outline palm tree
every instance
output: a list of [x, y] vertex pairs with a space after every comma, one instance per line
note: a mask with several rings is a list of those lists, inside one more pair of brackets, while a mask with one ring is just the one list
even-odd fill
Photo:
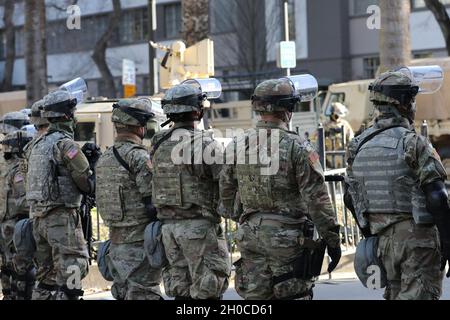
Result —
[[410, 20], [411, 6], [410, 1], [398, 0], [380, 0], [381, 18], [380, 43], [380, 72], [383, 72], [399, 66], [404, 66], [409, 64], [411, 59]]
[[182, 30], [183, 34], [183, 39], [187, 47], [191, 46], [207, 38], [209, 34], [209, 0], [182, 0], [182, 14], [183, 26]]
[[26, 72], [26, 80], [27, 100], [28, 106], [40, 99], [48, 93], [47, 64], [46, 24], [46, 11], [45, 0], [25, 0], [25, 50]]

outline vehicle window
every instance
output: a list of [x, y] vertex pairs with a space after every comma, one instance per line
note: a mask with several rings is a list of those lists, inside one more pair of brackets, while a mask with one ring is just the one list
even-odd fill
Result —
[[345, 93], [332, 93], [328, 101], [326, 107], [325, 105], [324, 112], [325, 116], [330, 116], [331, 114], [331, 108], [333, 103], [338, 102], [345, 104]]
[[76, 127], [75, 130], [75, 141], [86, 142], [94, 142], [96, 141], [95, 132], [95, 123], [93, 122], [79, 122]]
[[311, 112], [311, 104], [308, 100], [308, 102], [305, 102], [297, 103], [295, 107], [294, 112]]

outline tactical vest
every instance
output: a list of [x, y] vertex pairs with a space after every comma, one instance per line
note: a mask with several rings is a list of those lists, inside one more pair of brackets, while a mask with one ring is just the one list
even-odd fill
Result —
[[[280, 134], [279, 153], [279, 171], [275, 174], [267, 175], [263, 175], [261, 171], [269, 166], [262, 164], [248, 164], [251, 159], [259, 159], [258, 148], [247, 145], [245, 153], [246, 157], [246, 164], [236, 164], [236, 174], [238, 182], [240, 199], [244, 207], [244, 212], [258, 212], [273, 213], [294, 218], [302, 218], [306, 213], [305, 201], [301, 198], [291, 156], [294, 144], [303, 142], [298, 135], [283, 130], [279, 130]], [[260, 152], [267, 152], [268, 156], [271, 157], [270, 144], [270, 138], [267, 146], [269, 151], [259, 151]], [[239, 157], [239, 152], [243, 152], [238, 150], [238, 159]]]
[[[153, 175], [152, 179], [153, 189], [153, 195], [152, 200], [156, 208], [162, 208], [166, 206], [178, 208], [184, 210], [188, 210], [195, 205], [203, 209], [206, 216], [216, 213], [217, 200], [218, 196], [218, 186], [208, 174], [203, 175], [196, 173], [194, 167], [206, 166], [203, 164], [193, 164], [193, 156], [203, 152], [203, 147], [202, 138], [207, 132], [191, 132], [191, 141], [184, 141], [186, 149], [190, 151], [191, 160], [191, 164], [174, 164], [172, 160], [172, 151], [176, 148], [180, 147], [180, 141], [173, 141], [169, 138], [163, 143], [159, 147], [154, 154], [152, 161], [153, 167]], [[200, 150], [194, 150], [197, 146]]]
[[364, 138], [359, 138], [358, 152], [354, 159], [352, 166], [353, 175], [350, 180], [352, 192], [351, 193], [357, 214], [360, 218], [365, 214], [397, 214], [412, 213], [416, 224], [428, 224], [433, 223], [432, 215], [426, 210], [426, 198], [419, 186], [418, 180], [414, 173], [405, 161], [404, 142], [405, 134], [412, 131], [402, 127], [397, 127], [386, 130], [362, 145]]
[[26, 182], [27, 200], [33, 207], [41, 209], [61, 207], [72, 208], [79, 208], [81, 204], [82, 195], [74, 182], [62, 160], [62, 155], [57, 156], [58, 151], [57, 146], [58, 142], [69, 137], [60, 132], [53, 132], [53, 133], [42, 136], [33, 147], [28, 160], [29, 165]]
[[[15, 162], [9, 168], [5, 186], [7, 201], [6, 200], [7, 205], [6, 214], [4, 218], [7, 220], [16, 218], [20, 214], [26, 214], [23, 212], [19, 212], [20, 206], [24, 204], [20, 201], [25, 197], [25, 190], [24, 181], [23, 177], [19, 173], [20, 159], [16, 159]], [[17, 181], [13, 180], [19, 178], [23, 180]]]
[[[142, 199], [142, 195], [139, 193], [135, 178], [132, 173], [128, 172], [119, 162], [114, 155], [112, 148], [109, 148], [100, 159], [96, 167], [96, 179], [97, 183], [96, 194], [97, 207], [102, 218], [109, 227], [129, 227], [143, 225], [142, 234], [143, 241], [143, 232], [145, 227], [149, 220], [145, 211], [145, 205]], [[117, 149], [120, 156], [126, 161], [128, 154], [134, 150], [145, 150], [145, 147], [130, 143], [127, 143]]]

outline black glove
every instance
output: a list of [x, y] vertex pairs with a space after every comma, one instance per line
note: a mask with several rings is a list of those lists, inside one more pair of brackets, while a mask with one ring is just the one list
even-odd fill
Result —
[[95, 166], [99, 159], [102, 153], [101, 152], [100, 147], [93, 143], [87, 143], [82, 147], [82, 151], [88, 160], [91, 170], [95, 170]]
[[[450, 207], [449, 207], [447, 190], [443, 181], [437, 181], [422, 187], [426, 197], [426, 203], [427, 209], [433, 216], [436, 225], [440, 234], [441, 244], [441, 253], [442, 257], [441, 264], [441, 271], [444, 271], [448, 262], [450, 265]], [[447, 278], [450, 278], [450, 270], [446, 274]]]
[[[328, 254], [331, 259], [331, 261], [329, 264], [327, 272], [330, 273], [334, 271], [338, 264], [341, 258], [342, 254], [341, 248], [340, 245], [340, 241], [337, 246], [337, 247], [328, 245], [327, 243], [327, 250]], [[339, 236], [340, 231], [340, 227], [338, 226], [333, 230], [329, 230], [334, 233], [335, 233]]]
[[145, 205], [145, 209], [147, 217], [152, 221], [149, 222], [153, 222], [158, 221], [157, 214], [157, 209], [153, 206], [151, 197], [142, 198]]

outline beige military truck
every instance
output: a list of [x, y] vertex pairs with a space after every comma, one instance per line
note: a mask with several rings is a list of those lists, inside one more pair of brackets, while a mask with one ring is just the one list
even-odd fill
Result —
[[[424, 119], [428, 124], [428, 131], [430, 140], [438, 151], [450, 176], [450, 58], [429, 58], [425, 59], [412, 60], [411, 66], [417, 66], [438, 65], [444, 70], [444, 82], [442, 87], [437, 93], [430, 95], [421, 95], [417, 96], [417, 103], [416, 126], [419, 131]], [[327, 111], [334, 102], [341, 102], [349, 109], [349, 113], [346, 119], [349, 121], [354, 131], [360, 130], [362, 125], [369, 125], [374, 115], [374, 109], [373, 105], [369, 100], [369, 92], [368, 88], [373, 79], [369, 79], [331, 85], [326, 96], [321, 108], [318, 111], [321, 121], [325, 121]]]

